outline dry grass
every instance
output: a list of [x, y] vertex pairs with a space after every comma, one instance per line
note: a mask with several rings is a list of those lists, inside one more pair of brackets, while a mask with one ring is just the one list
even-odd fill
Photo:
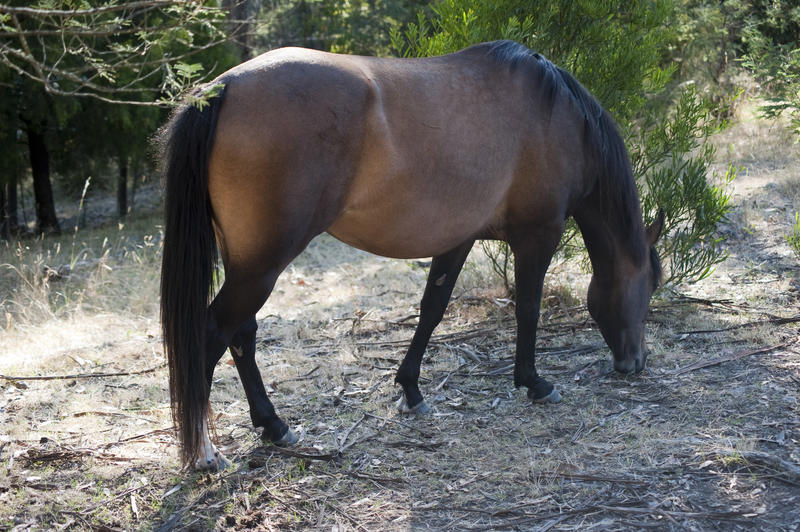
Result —
[[[82, 304], [13, 315], [0, 340], [0, 374], [65, 375], [122, 373], [120, 376], [0, 381], [0, 529], [167, 529], [177, 527], [227, 530], [320, 529], [336, 530], [796, 529], [800, 526], [800, 349], [797, 322], [776, 319], [797, 316], [800, 281], [795, 260], [782, 237], [790, 226], [788, 212], [798, 208], [796, 148], [761, 124], [746, 122], [728, 131], [720, 142], [747, 168], [736, 185], [736, 211], [726, 228], [732, 257], [704, 282], [655, 303], [649, 323], [649, 369], [640, 376], [622, 377], [612, 371], [609, 353], [582, 305], [588, 277], [572, 264], [559, 265], [551, 273], [539, 337], [538, 368], [561, 389], [565, 401], [558, 405], [530, 406], [523, 393], [512, 389], [513, 312], [479, 256], [471, 258], [423, 365], [423, 390], [434, 412], [426, 417], [405, 417], [396, 412], [399, 391], [392, 379], [411, 334], [427, 270], [415, 261], [387, 261], [348, 248], [328, 237], [317, 239], [280, 280], [269, 303], [259, 313], [259, 364], [280, 413], [301, 436], [300, 445], [287, 451], [263, 446], [251, 427], [245, 399], [227, 355], [218, 367], [212, 398], [222, 447], [236, 469], [213, 475], [181, 472], [171, 431], [155, 306], [157, 249], [141, 263], [107, 252], [108, 274], [99, 270], [99, 262], [83, 272]], [[99, 235], [86, 245], [86, 258], [102, 259], [106, 249]], [[13, 264], [59, 262], [44, 258], [52, 242]], [[155, 228], [118, 233], [126, 242], [142, 242]], [[52, 301], [59, 285], [51, 281], [46, 298], [35, 291], [31, 301]], [[3, 276], [3, 294], [25, 284]]]

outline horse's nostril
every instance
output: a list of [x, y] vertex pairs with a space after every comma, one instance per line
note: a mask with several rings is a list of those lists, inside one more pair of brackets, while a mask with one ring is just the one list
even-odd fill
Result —
[[617, 372], [624, 374], [628, 374], [638, 370], [637, 369], [636, 362], [632, 360], [622, 360], [624, 361], [614, 360], [614, 367]]

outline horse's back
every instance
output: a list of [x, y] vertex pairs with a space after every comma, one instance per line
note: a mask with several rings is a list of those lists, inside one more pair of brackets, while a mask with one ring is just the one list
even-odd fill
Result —
[[[240, 230], [273, 216], [271, 226], [274, 238], [291, 233], [305, 239], [326, 230], [348, 243], [378, 254], [401, 257], [437, 255], [468, 239], [483, 236], [502, 236], [512, 217], [563, 218], [569, 194], [575, 186], [578, 158], [557, 157], [546, 138], [556, 142], [575, 134], [574, 125], [553, 109], [543, 110], [524, 67], [511, 68], [477, 48], [438, 58], [407, 60], [346, 56], [300, 49], [285, 49], [263, 55], [230, 71], [223, 78], [228, 87], [211, 164], [210, 189], [219, 206], [240, 203], [243, 189], [252, 204], [228, 216], [227, 226]], [[553, 174], [562, 174], [554, 185]]]

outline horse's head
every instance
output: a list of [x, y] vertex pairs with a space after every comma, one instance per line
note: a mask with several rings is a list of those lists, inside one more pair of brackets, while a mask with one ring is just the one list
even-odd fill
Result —
[[602, 276], [594, 275], [590, 283], [588, 295], [588, 310], [599, 326], [602, 334], [613, 354], [615, 369], [622, 373], [638, 372], [644, 369], [647, 357], [644, 338], [645, 323], [650, 299], [661, 279], [661, 268], [658, 255], [653, 246], [660, 235], [663, 225], [663, 212], [659, 211], [658, 219], [645, 230], [649, 252], [642, 264], [636, 265], [623, 253], [617, 253], [617, 263], [612, 274]]

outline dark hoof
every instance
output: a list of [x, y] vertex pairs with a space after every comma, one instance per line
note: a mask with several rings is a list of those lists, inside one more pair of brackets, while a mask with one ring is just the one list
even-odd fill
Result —
[[531, 397], [531, 395], [529, 392], [529, 396], [534, 404], [544, 404], [551, 403], [553, 404], [558, 403], [562, 400], [560, 393], [554, 387], [551, 392], [545, 396], [538, 398]]
[[430, 413], [431, 409], [424, 399], [419, 403], [412, 407], [409, 407], [404, 397], [401, 401], [399, 408], [400, 412], [404, 414], [415, 414], [424, 415]]
[[280, 447], [287, 447], [292, 445], [296, 443], [299, 439], [293, 431], [288, 427], [286, 433], [282, 437], [277, 440], [272, 440], [268, 437], [264, 437], [263, 439], [270, 442], [274, 445]]

